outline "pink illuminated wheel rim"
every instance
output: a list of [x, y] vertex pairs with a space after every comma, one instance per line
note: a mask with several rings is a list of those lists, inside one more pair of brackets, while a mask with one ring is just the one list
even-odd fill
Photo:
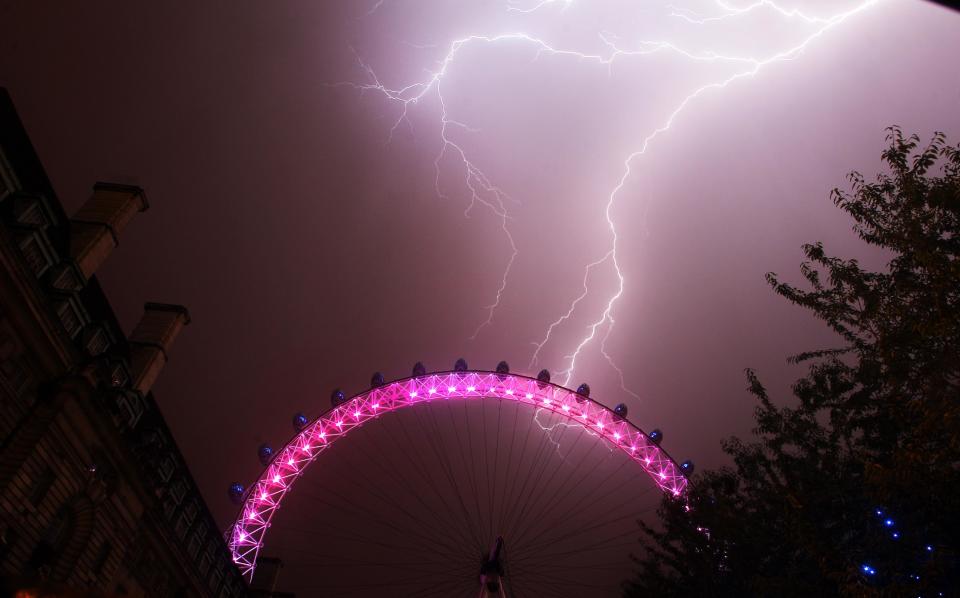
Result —
[[[406, 523], [409, 527], [403, 533], [413, 541], [437, 537], [437, 551], [447, 555], [464, 543], [492, 542], [504, 527], [532, 534], [532, 521], [544, 522], [537, 535], [545, 559], [563, 549], [564, 523], [590, 528], [606, 522], [609, 533], [635, 541], [639, 534], [629, 499], [615, 514], [599, 498], [616, 496], [626, 484], [637, 485], [640, 471], [654, 483], [642, 482], [645, 489], [681, 497], [688, 481], [673, 459], [638, 428], [603, 405], [563, 387], [518, 375], [479, 371], [441, 372], [395, 381], [361, 393], [310, 422], [280, 450], [246, 494], [237, 518], [227, 536], [236, 566], [250, 579], [280, 506], [309, 465], [336, 445], [342, 446], [341, 458], [323, 463], [359, 495], [376, 495], [386, 507], [370, 507], [371, 519], [391, 527]], [[548, 481], [566, 472], [569, 490], [544, 490], [532, 507], [511, 496], [509, 504], [487, 502], [502, 514], [504, 520], [472, 534], [445, 529], [483, 507], [475, 495], [476, 510], [461, 498], [430, 505], [428, 491], [407, 485], [390, 460], [427, 461], [431, 454], [439, 458], [441, 474], [463, 495], [491, 493], [490, 468], [494, 469], [494, 485], [506, 485], [513, 461], [519, 460], [515, 468], [531, 467], [512, 482], [514, 487], [532, 485], [527, 478]], [[325, 511], [360, 518], [362, 509], [339, 493], [336, 480], [326, 480], [318, 505]], [[478, 415], [483, 419], [484, 442], [513, 424], [511, 444], [497, 435], [497, 458], [476, 457], [475, 440], [463, 437], [479, 430]], [[365, 448], [359, 437], [376, 432], [380, 425], [393, 437], [391, 445], [378, 452]], [[341, 541], [350, 533], [326, 524], [308, 532], [317, 543]], [[514, 565], [518, 572], [533, 565], [559, 567], [560, 558], [541, 561], [516, 551]], [[409, 510], [417, 508], [427, 523], [437, 525], [434, 532], [410, 524]], [[461, 447], [466, 459], [443, 461], [452, 446]], [[526, 413], [540, 430], [518, 424], [520, 412]], [[403, 447], [421, 442], [426, 448], [405, 456]], [[356, 562], [377, 551], [357, 548]], [[401, 422], [399, 434], [386, 428], [392, 419]], [[405, 575], [415, 580], [417, 570], [418, 557]], [[347, 556], [337, 553], [330, 562], [352, 563]], [[573, 503], [582, 486], [594, 492]], [[396, 494], [406, 488], [413, 498], [407, 502]], [[511, 562], [511, 536], [506, 537], [507, 562]], [[539, 442], [540, 448], [528, 458], [527, 447]], [[367, 459], [356, 466], [351, 453]], [[376, 420], [383, 422], [364, 431], [364, 425]], [[423, 473], [415, 469], [404, 477], [415, 478]], [[370, 486], [367, 478], [382, 482], [382, 486]], [[454, 514], [442, 519], [442, 506]], [[573, 474], [575, 462], [584, 475]], [[575, 568], [577, 554], [567, 557]], [[469, 578], [469, 562], [461, 565]], [[486, 468], [488, 487], [481, 482]], [[525, 465], [545, 460], [549, 465]], [[573, 494], [567, 506], [562, 497]], [[492, 439], [485, 450], [492, 454]], [[385, 419], [381, 415], [403, 411]], [[596, 471], [596, 480], [586, 479]], [[522, 490], [516, 496], [527, 497]]]

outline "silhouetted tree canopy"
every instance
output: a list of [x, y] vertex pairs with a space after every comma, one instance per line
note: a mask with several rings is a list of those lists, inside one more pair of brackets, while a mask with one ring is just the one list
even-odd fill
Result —
[[890, 253], [886, 272], [867, 272], [854, 260], [829, 256], [821, 243], [803, 246], [807, 261], [800, 265], [805, 284], [796, 287], [769, 273], [766, 278], [776, 293], [816, 314], [841, 337], [838, 347], [800, 354], [790, 359], [810, 364], [806, 375], [793, 385], [793, 396], [783, 408], [774, 404], [755, 372], [747, 370], [748, 391], [757, 399], [755, 436], [748, 440], [733, 438], [723, 444], [734, 465], [695, 476], [687, 502], [666, 499], [659, 510], [663, 525], [655, 529], [641, 523], [644, 543], [635, 579], [625, 585], [626, 596], [720, 596], [939, 595], [951, 595], [960, 585], [956, 551], [960, 534], [960, 219], [960, 151], [938, 133], [921, 149], [917, 135], [906, 137], [894, 126], [882, 157], [889, 170], [869, 183], [858, 172], [850, 173], [851, 191], [833, 190], [832, 201], [854, 219], [854, 229], [862, 240]]

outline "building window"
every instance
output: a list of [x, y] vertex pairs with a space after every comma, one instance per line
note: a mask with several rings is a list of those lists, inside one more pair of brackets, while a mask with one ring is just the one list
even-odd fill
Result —
[[167, 519], [172, 519], [173, 516], [177, 508], [177, 504], [172, 499], [169, 495], [163, 500], [163, 508], [164, 514]]
[[[118, 393], [116, 399], [121, 416], [129, 427], [133, 428], [139, 420], [144, 411], [143, 403], [138, 393], [132, 392], [127, 393]], [[119, 385], [115, 381], [113, 385]], [[123, 384], [122, 380], [119, 384]]]
[[101, 545], [92, 566], [92, 571], [95, 576], [100, 576], [104, 569], [112, 553], [112, 544], [108, 541], [104, 541]]
[[32, 505], [39, 506], [48, 493], [54, 482], [56, 477], [51, 468], [46, 467], [34, 481], [29, 493], [29, 500]]
[[170, 490], [170, 494], [173, 500], [179, 505], [182, 501], [187, 491], [187, 484], [183, 479], [179, 479], [171, 485]]
[[185, 538], [190, 527], [196, 518], [197, 510], [197, 505], [195, 501], [190, 501], [182, 509], [176, 524], [175, 530], [181, 539]]
[[54, 263], [54, 259], [52, 255], [52, 250], [46, 247], [40, 233], [34, 232], [22, 240], [20, 244], [21, 253], [35, 275], [39, 278]]
[[211, 559], [208, 554], [204, 554], [201, 558], [198, 564], [200, 575], [206, 575], [207, 571], [211, 564]]
[[83, 323], [75, 305], [68, 301], [64, 301], [59, 307], [57, 312], [61, 322], [71, 338], [75, 337], [83, 326]]
[[164, 458], [158, 468], [159, 475], [162, 482], [168, 482], [172, 476], [175, 469], [175, 464], [172, 458], [168, 457]]
[[195, 532], [192, 536], [189, 542], [188, 547], [188, 555], [191, 560], [195, 560], [199, 552], [202, 542], [201, 537], [201, 533]]
[[222, 572], [223, 563], [220, 563], [219, 566], [213, 568], [213, 569], [208, 580], [211, 591], [215, 592], [220, 584], [223, 578], [223, 570]]

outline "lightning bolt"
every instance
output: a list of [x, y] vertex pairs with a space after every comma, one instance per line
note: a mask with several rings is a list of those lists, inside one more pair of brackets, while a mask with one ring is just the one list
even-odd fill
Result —
[[[472, 339], [491, 323], [507, 289], [510, 275], [519, 251], [510, 226], [509, 195], [492, 181], [454, 137], [454, 130], [470, 135], [478, 131], [449, 116], [443, 92], [443, 81], [464, 47], [475, 45], [521, 44], [533, 49], [535, 61], [545, 55], [574, 59], [579, 62], [594, 62], [611, 72], [614, 61], [668, 51], [690, 61], [727, 63], [741, 68], [723, 78], [696, 88], [682, 98], [659, 125], [639, 141], [637, 148], [623, 158], [621, 174], [606, 197], [603, 211], [610, 238], [609, 247], [602, 256], [585, 266], [581, 293], [570, 302], [568, 309], [549, 325], [540, 340], [535, 342], [530, 365], [535, 365], [543, 348], [551, 341], [555, 331], [573, 318], [581, 303], [590, 293], [589, 281], [592, 270], [608, 264], [617, 278], [616, 289], [606, 300], [600, 313], [590, 320], [584, 335], [565, 357], [568, 366], [560, 372], [565, 386], [569, 385], [583, 351], [599, 337], [599, 353], [618, 375], [621, 390], [639, 399], [637, 394], [627, 388], [624, 374], [606, 348], [616, 323], [613, 311], [627, 288], [618, 253], [619, 237], [614, 215], [615, 203], [633, 174], [636, 161], [646, 153], [654, 140], [670, 130], [677, 118], [697, 99], [711, 92], [723, 89], [737, 81], [752, 78], [769, 65], [794, 59], [816, 40], [854, 15], [876, 4], [880, 0], [865, 0], [848, 10], [826, 17], [812, 16], [797, 9], [787, 9], [770, 0], [759, 0], [739, 8], [722, 0], [715, 0], [718, 14], [707, 16], [671, 5], [667, 6], [669, 16], [696, 26], [706, 27], [766, 11], [813, 29], [796, 45], [764, 57], [729, 55], [708, 51], [691, 51], [669, 42], [657, 40], [640, 40], [630, 49], [622, 48], [619, 39], [607, 32], [597, 34], [607, 51], [601, 54], [557, 47], [537, 37], [519, 31], [492, 35], [469, 35], [452, 41], [436, 69], [428, 72], [424, 79], [399, 87], [386, 86], [370, 66], [357, 54], [357, 61], [369, 80], [364, 83], [337, 83], [364, 92], [376, 92], [398, 107], [398, 115], [389, 131], [387, 143], [404, 123], [412, 130], [413, 126], [409, 119], [410, 110], [429, 96], [435, 97], [439, 105], [440, 149], [434, 160], [436, 194], [442, 198], [446, 197], [441, 184], [442, 163], [451, 158], [458, 164], [469, 199], [464, 213], [468, 218], [478, 203], [497, 218], [511, 251], [492, 302], [485, 306], [486, 317], [475, 330]], [[575, 0], [540, 0], [525, 8], [510, 0], [507, 11], [529, 15], [557, 5], [564, 12]], [[384, 3], [378, 0], [372, 12]]]
[[[547, 435], [548, 440], [555, 448], [556, 452], [560, 459], [565, 461], [565, 458], [560, 449], [560, 442], [553, 437], [553, 433], [558, 427], [569, 428], [581, 428], [588, 434], [595, 437], [599, 437], [599, 434], [589, 429], [589, 427], [579, 423], [572, 423], [560, 420], [548, 425], [538, 420], [542, 411], [550, 414], [554, 413], [541, 407], [537, 407], [533, 419], [534, 423]], [[608, 443], [602, 443], [602, 446], [607, 449], [611, 454], [614, 450], [614, 447]]]

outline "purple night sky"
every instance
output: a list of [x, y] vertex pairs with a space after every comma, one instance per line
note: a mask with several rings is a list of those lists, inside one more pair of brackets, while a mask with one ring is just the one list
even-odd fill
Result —
[[[750, 432], [753, 406], [742, 371], [751, 366], [782, 401], [801, 370], [784, 362], [788, 355], [835, 341], [822, 325], [768, 290], [766, 271], [797, 281], [802, 243], [822, 240], [828, 251], [880, 267], [884, 258], [862, 246], [828, 196], [850, 170], [876, 173], [886, 125], [895, 124], [926, 139], [935, 129], [960, 142], [960, 79], [952, 57], [960, 56], [960, 14], [920, 0], [781, 2], [736, 12], [748, 2], [446, 1], [331, 1], [144, 4], [113, 1], [70, 3], [0, 2], [0, 85], [7, 87], [67, 212], [79, 207], [97, 179], [143, 185], [152, 206], [126, 230], [120, 246], [98, 275], [124, 327], [132, 329], [146, 300], [187, 304], [194, 321], [177, 342], [155, 394], [217, 521], [226, 527], [236, 509], [224, 496], [228, 483], [256, 478], [256, 445], [285, 441], [294, 411], [314, 417], [327, 408], [331, 388], [360, 392], [376, 369], [389, 379], [406, 376], [417, 359], [432, 369], [448, 369], [461, 355], [476, 369], [491, 369], [503, 358], [520, 374], [549, 368], [562, 383], [576, 349], [598, 321], [593, 340], [581, 346], [568, 385], [588, 382], [603, 404], [627, 403], [635, 424], [665, 430], [665, 447], [678, 459], [693, 457], [700, 468], [721, 465], [720, 439]], [[537, 344], [581, 295], [569, 318], [559, 322], [531, 365]], [[617, 277], [607, 214], [615, 226]]]

